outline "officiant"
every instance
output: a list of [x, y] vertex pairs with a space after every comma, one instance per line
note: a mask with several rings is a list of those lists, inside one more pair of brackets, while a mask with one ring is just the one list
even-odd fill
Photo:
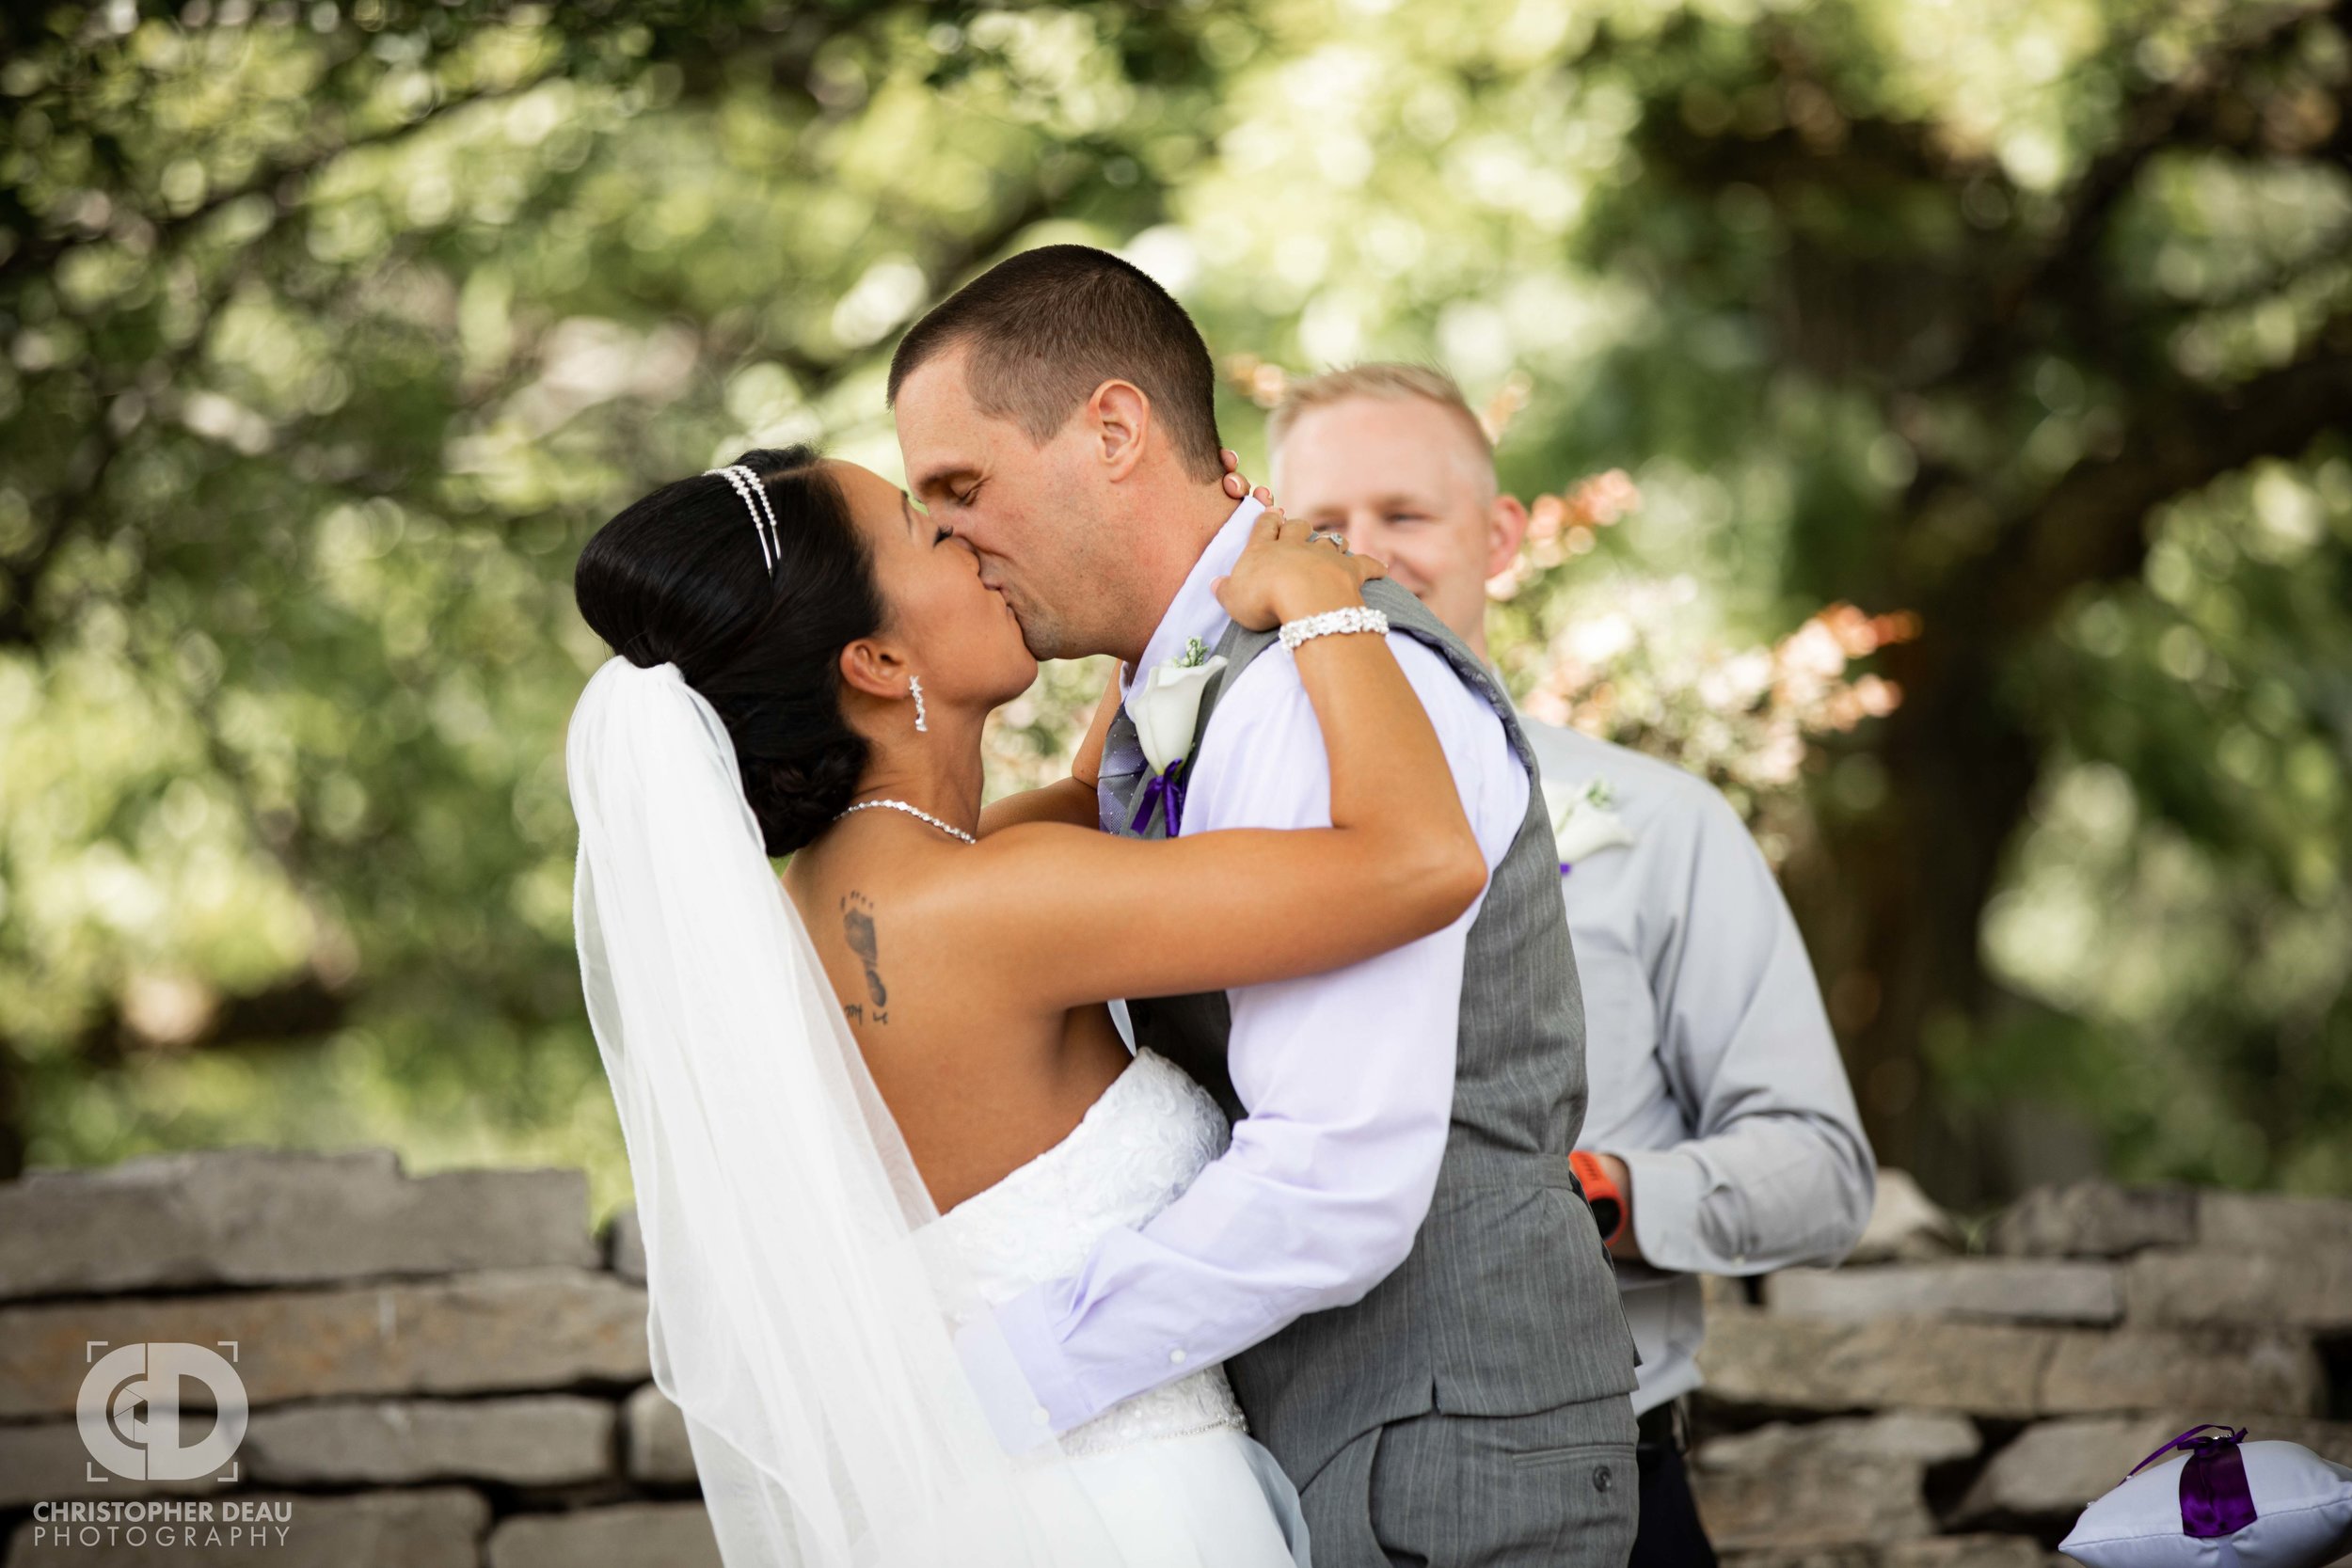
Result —
[[[1873, 1202], [1875, 1165], [1800, 933], [1770, 868], [1733, 808], [1708, 784], [1665, 762], [1521, 716], [1540, 765], [1561, 847], [1562, 888], [1584, 1001], [1590, 1101], [1574, 1160], [1616, 1259], [1626, 1315], [1640, 1350], [1640, 1531], [1632, 1564], [1713, 1564], [1683, 1468], [1685, 1397], [1700, 1384], [1701, 1274], [1738, 1276], [1839, 1260], [1859, 1239]], [[1454, 382], [1439, 371], [1370, 363], [1292, 385], [1271, 417], [1267, 440], [1275, 492], [1289, 512], [1388, 562], [1391, 572], [1485, 657], [1486, 583], [1514, 562], [1529, 521], [1524, 506], [1499, 489], [1488, 439]]]

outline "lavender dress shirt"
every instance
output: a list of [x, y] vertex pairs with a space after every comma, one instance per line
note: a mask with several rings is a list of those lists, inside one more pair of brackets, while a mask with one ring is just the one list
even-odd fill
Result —
[[[1232, 990], [1231, 1079], [1246, 1112], [1228, 1148], [1176, 1201], [1143, 1226], [1106, 1234], [1076, 1275], [1037, 1287], [997, 1307], [996, 1321], [1028, 1389], [983, 1378], [980, 1392], [1000, 1433], [1070, 1429], [1121, 1401], [1254, 1345], [1306, 1313], [1355, 1303], [1404, 1260], [1428, 1208], [1450, 1127], [1462, 965], [1476, 904], [1447, 929], [1373, 959], [1315, 977]], [[1187, 835], [1228, 828], [1329, 827], [1328, 758], [1292, 655], [1277, 647], [1251, 663], [1225, 695], [1193, 761], [1182, 831]], [[1433, 651], [1404, 634], [1391, 634], [1389, 644], [1431, 717], [1490, 868], [1500, 862], [1525, 816], [1530, 784], [1495, 714]], [[1213, 644], [1229, 624], [1209, 585], [1233, 567], [1261, 506], [1244, 500], [1196, 563], [1146, 648], [1146, 669], [1177, 656], [1194, 636]]]

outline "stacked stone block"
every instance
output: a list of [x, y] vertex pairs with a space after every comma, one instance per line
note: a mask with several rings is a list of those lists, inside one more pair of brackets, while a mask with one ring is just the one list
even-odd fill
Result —
[[1874, 1237], [1841, 1269], [1785, 1271], [1746, 1288], [1712, 1281], [1692, 1475], [1702, 1510], [1730, 1568], [2017, 1568], [2067, 1561], [2052, 1550], [2082, 1509], [2159, 1445], [2199, 1422], [2219, 1421], [2352, 1461], [2352, 1202], [2091, 1183], [2034, 1192], [1985, 1227], [1981, 1253], [1961, 1253], [1955, 1227], [1912, 1226], [1896, 1237]]
[[[105, 1171], [39, 1173], [0, 1187], [0, 1515], [8, 1567], [189, 1561], [327, 1568], [596, 1568], [631, 1564], [709, 1568], [720, 1560], [696, 1489], [682, 1420], [648, 1379], [643, 1253], [627, 1224], [599, 1240], [589, 1232], [586, 1179], [576, 1170], [469, 1171], [409, 1178], [389, 1151], [323, 1155], [232, 1150], [133, 1161]], [[75, 1419], [88, 1345], [228, 1341], [252, 1410], [231, 1481], [126, 1481], [93, 1464]], [[288, 1499], [293, 1511], [283, 1540], [175, 1550], [125, 1538], [36, 1544], [35, 1503], [159, 1498]]]
[[[232, 1150], [137, 1160], [103, 1171], [38, 1173], [0, 1188], [0, 1568], [187, 1560], [296, 1568], [707, 1568], [718, 1561], [682, 1419], [648, 1378], [643, 1246], [630, 1214], [591, 1235], [584, 1177], [572, 1171], [467, 1171], [411, 1178], [388, 1150], [329, 1155]], [[2157, 1444], [2196, 1422], [2220, 1419], [2352, 1462], [2352, 1202], [2094, 1185], [2035, 1193], [1993, 1222], [1972, 1256], [1956, 1226], [1890, 1171], [1872, 1234], [1847, 1267], [1710, 1285], [1708, 1388], [1697, 1402], [1692, 1481], [1728, 1568], [2042, 1568], [2076, 1513]], [[75, 1418], [88, 1358], [123, 1343], [230, 1341], [252, 1409], [231, 1481], [99, 1480]], [[151, 1544], [35, 1544], [35, 1503], [168, 1497], [289, 1501], [294, 1513], [283, 1542], [164, 1552]]]

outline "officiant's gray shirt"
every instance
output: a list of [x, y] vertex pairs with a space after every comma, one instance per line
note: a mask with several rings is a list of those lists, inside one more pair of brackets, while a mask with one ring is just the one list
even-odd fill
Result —
[[1839, 1260], [1858, 1241], [1872, 1207], [1876, 1168], [1799, 930], [1766, 861], [1731, 806], [1706, 782], [1657, 759], [1522, 717], [1549, 792], [1604, 781], [1632, 843], [1587, 852], [1562, 879], [1585, 1011], [1590, 1104], [1577, 1148], [1618, 1156], [1629, 1168], [1633, 1231], [1646, 1262], [1618, 1265], [1627, 1318], [1641, 1354], [1636, 1412], [1664, 1403], [1701, 1383], [1695, 1358], [1704, 1332], [1699, 1275], [1743, 1275]]

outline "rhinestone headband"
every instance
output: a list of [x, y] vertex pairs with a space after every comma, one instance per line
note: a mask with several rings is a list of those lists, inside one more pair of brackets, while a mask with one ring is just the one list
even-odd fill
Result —
[[[772, 577], [775, 564], [781, 556], [781, 544], [775, 516], [768, 493], [757, 473], [747, 465], [738, 464], [704, 471], [705, 475], [724, 477], [743, 501], [750, 514], [769, 574]], [[764, 515], [767, 533], [760, 533]]]

